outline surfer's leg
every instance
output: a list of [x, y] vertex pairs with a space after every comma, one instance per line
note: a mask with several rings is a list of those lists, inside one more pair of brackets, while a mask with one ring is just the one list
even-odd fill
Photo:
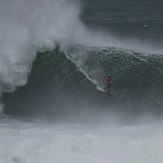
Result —
[[109, 88], [109, 87], [108, 86], [103, 89], [105, 90]]
[[109, 87], [108, 92], [110, 92], [111, 88], [111, 84], [108, 84], [108, 89]]

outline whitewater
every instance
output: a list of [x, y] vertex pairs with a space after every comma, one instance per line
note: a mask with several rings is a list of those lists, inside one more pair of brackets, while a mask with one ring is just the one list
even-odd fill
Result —
[[97, 163], [102, 162], [109, 163], [142, 163], [146, 162], [153, 163], [161, 163], [163, 160], [162, 152], [163, 148], [162, 135], [163, 137], [162, 125], [162, 121], [158, 123], [138, 124], [133, 126], [127, 125], [107, 124], [89, 125], [73, 124], [69, 123], [65, 124], [61, 123], [53, 123], [49, 124], [46, 122], [39, 121], [39, 122], [27, 120], [21, 120], [9, 119], [5, 121], [1, 120], [0, 139], [1, 137], [0, 154], [0, 162], [5, 163], [32, 163], [37, 162], [42, 163], [49, 162], [47, 163], [61, 162], [68, 163], [72, 162], [87, 163], [93, 162]]
[[[163, 125], [162, 116], [163, 100], [163, 87], [162, 83], [163, 77], [163, 48], [160, 40], [162, 24], [161, 23], [162, 19], [159, 18], [161, 2], [155, 3], [152, 1], [146, 4], [146, 1], [132, 4], [127, 7], [128, 1], [123, 3], [115, 1], [112, 3], [104, 1], [100, 1], [90, 2], [70, 0], [35, 0], [31, 1], [25, 0], [0, 0], [0, 7], [0, 107], [0, 163], [68, 163], [72, 162], [83, 163], [97, 163], [101, 162], [108, 163], [163, 163], [163, 158], [162, 154], [163, 150], [163, 133], [162, 129]], [[129, 31], [135, 31], [137, 37], [127, 36], [122, 32], [122, 36], [103, 28], [100, 29], [95, 26], [91, 27], [92, 24], [102, 24], [103, 20], [109, 26], [117, 24], [121, 29], [125, 31], [125, 22]], [[104, 78], [110, 73], [113, 77], [113, 96], [109, 96], [101, 91], [105, 86]], [[145, 11], [153, 11], [151, 6], [159, 7], [154, 16], [144, 15]], [[138, 33], [145, 34], [147, 30], [147, 37], [144, 39], [139, 38]], [[139, 10], [131, 16], [132, 11], [137, 8]], [[82, 10], [86, 15], [84, 19], [82, 16]], [[153, 34], [156, 30], [159, 36]], [[126, 12], [118, 12], [123, 10], [123, 6]], [[105, 14], [110, 11], [110, 16]]]

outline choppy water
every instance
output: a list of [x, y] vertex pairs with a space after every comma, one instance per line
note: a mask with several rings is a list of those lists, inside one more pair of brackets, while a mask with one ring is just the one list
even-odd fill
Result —
[[162, 137], [163, 135], [162, 128], [162, 124], [158, 123], [138, 124], [134, 126], [113, 125], [109, 124], [97, 125], [88, 125], [55, 123], [56, 124], [48, 124], [44, 122], [36, 122], [20, 120], [16, 120], [12, 119], [8, 120], [5, 119], [3, 122], [1, 119], [0, 132], [1, 143], [0, 150], [0, 162], [11, 163], [32, 163], [37, 162], [41, 163], [48, 162], [48, 163], [59, 162], [69, 163], [71, 162], [88, 163], [92, 162], [96, 163], [103, 162], [117, 163], [120, 162], [125, 163], [146, 162], [151, 163], [155, 162], [160, 163], [163, 161], [162, 151], [163, 147]]

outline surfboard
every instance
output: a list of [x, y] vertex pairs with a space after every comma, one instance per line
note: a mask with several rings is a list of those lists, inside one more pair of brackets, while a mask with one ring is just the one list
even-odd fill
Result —
[[108, 94], [108, 95], [112, 95], [112, 92], [110, 91], [104, 90], [101, 92]]
[[102, 88], [98, 88], [98, 89], [100, 92], [108, 94], [108, 95], [112, 95], [112, 92], [104, 89]]
[[113, 94], [109, 91], [106, 91], [104, 92], [110, 95], [111, 95]]

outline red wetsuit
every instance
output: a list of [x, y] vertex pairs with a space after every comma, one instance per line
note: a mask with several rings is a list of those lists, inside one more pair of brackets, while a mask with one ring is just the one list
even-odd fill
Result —
[[106, 83], [112, 84], [112, 78], [111, 77], [107, 77], [106, 81], [108, 82]]

